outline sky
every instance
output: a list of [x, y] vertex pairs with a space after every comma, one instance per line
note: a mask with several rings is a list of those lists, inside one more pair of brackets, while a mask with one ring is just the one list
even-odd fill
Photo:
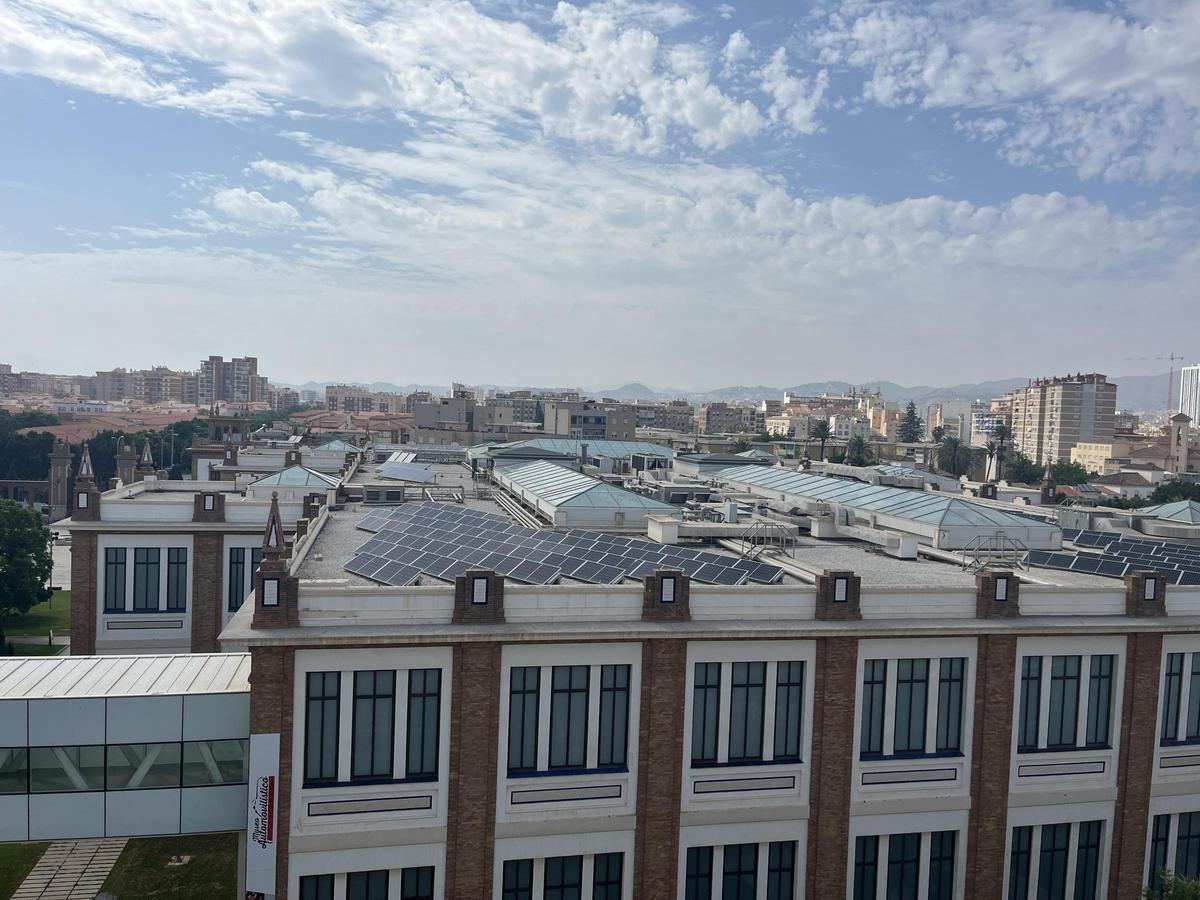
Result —
[[1200, 0], [1114, 3], [757, 0], [743, 3], [493, 0], [6, 0], [0, 4], [0, 323], [0, 360], [20, 369], [72, 372], [163, 364], [192, 369], [208, 354], [254, 355], [272, 379], [568, 385], [633, 382], [689, 388], [837, 380], [940, 384], [1096, 370], [1117, 374], [1164, 371], [1171, 352], [1200, 362]]

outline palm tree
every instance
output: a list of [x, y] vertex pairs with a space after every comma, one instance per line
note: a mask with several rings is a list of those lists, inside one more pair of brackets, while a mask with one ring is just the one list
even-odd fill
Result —
[[932, 428], [931, 436], [934, 443], [941, 443], [941, 442], [945, 436], [945, 427], [940, 425]]
[[960, 476], [970, 467], [971, 455], [970, 449], [958, 438], [950, 436], [943, 439], [936, 449], [937, 467], [956, 477]]
[[845, 462], [850, 465], [857, 466], [865, 466], [871, 462], [873, 456], [872, 451], [865, 438], [859, 434], [850, 439], [847, 445], [845, 457]]
[[1008, 426], [1001, 424], [992, 429], [992, 435], [993, 439], [998, 445], [998, 452], [996, 458], [996, 481], [1001, 480], [1004, 459], [1006, 442], [1012, 437], [1012, 429]]
[[821, 460], [825, 460], [825, 448], [826, 444], [832, 437], [828, 421], [824, 420], [820, 420], [813, 423], [810, 427], [809, 437], [819, 441], [820, 447], [820, 456]]
[[983, 450], [987, 457], [988, 463], [985, 472], [985, 481], [986, 475], [992, 472], [992, 468], [1000, 456], [1001, 449], [997, 442], [993, 441], [987, 441], [984, 446]]

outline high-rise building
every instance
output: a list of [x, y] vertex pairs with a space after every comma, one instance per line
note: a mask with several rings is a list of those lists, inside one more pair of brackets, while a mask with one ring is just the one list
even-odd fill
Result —
[[1114, 433], [1117, 385], [1108, 381], [1103, 374], [1091, 373], [1035, 380], [1026, 387], [1010, 392], [1012, 412], [1013, 446], [1038, 464], [1070, 459], [1072, 449], [1081, 442], [1092, 443], [1110, 441]]
[[220, 356], [212, 356], [201, 362], [198, 376], [197, 401], [201, 406], [219, 402], [241, 403], [267, 401], [268, 379], [258, 374], [257, 357], [233, 358], [227, 362]]
[[1200, 422], [1200, 364], [1181, 368], [1180, 373], [1180, 390], [1178, 411], [1184, 413], [1194, 422]]

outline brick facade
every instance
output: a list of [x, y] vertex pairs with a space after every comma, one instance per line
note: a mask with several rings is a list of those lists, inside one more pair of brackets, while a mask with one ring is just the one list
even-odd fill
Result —
[[634, 896], [646, 900], [673, 900], [677, 895], [677, 863], [679, 843], [679, 814], [681, 798], [686, 672], [687, 642], [682, 640], [654, 640], [642, 642], [642, 682], [639, 729], [637, 826], [634, 857]]
[[251, 676], [250, 734], [279, 734], [281, 750], [279, 764], [277, 838], [276, 900], [286, 900], [288, 893], [288, 852], [290, 832], [290, 809], [292, 785], [293, 695], [295, 651], [289, 648], [254, 648], [251, 652]]
[[97, 605], [100, 601], [97, 581], [98, 559], [98, 535], [93, 532], [76, 531], [71, 538], [71, 614], [70, 623], [71, 655], [90, 655], [95, 653], [96, 637]]
[[222, 628], [224, 604], [222, 595], [224, 535], [211, 533], [195, 533], [193, 537], [191, 634], [191, 652], [219, 652], [217, 638]]
[[966, 897], [1001, 899], [1004, 876], [1012, 739], [1013, 695], [1017, 656], [1017, 637], [1012, 635], [987, 635], [979, 638], [974, 703], [974, 725], [971, 767], [971, 806], [967, 831], [968, 847], [966, 881]]
[[446, 898], [486, 898], [491, 896], [495, 836], [498, 729], [501, 680], [501, 645], [494, 643], [462, 644], [455, 648], [451, 707], [446, 858]]
[[[643, 583], [643, 599], [642, 620], [669, 620], [681, 621], [690, 619], [690, 580], [682, 571], [662, 570], [645, 577]], [[668, 602], [663, 602], [663, 580], [674, 578], [674, 585], [670, 595], [672, 599]]]
[[[815, 617], [819, 620], [847, 621], [861, 619], [860, 596], [862, 580], [850, 571], [826, 571], [816, 578], [816, 596]], [[838, 600], [838, 584], [844, 580], [844, 599]]]
[[849, 840], [849, 808], [853, 760], [858, 639], [849, 637], [834, 637], [817, 640], [814, 679], [814, 710], [808, 841], [808, 877], [806, 881], [806, 898], [814, 900], [847, 896], [846, 869]]
[[1143, 884], [1151, 781], [1153, 777], [1158, 704], [1150, 698], [1158, 698], [1162, 657], [1163, 635], [1158, 632], [1128, 636], [1117, 776], [1116, 814], [1114, 818], [1108, 897], [1112, 900], [1140, 897]]

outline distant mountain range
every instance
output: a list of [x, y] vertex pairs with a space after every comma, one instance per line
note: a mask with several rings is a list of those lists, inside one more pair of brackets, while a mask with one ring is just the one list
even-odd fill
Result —
[[[912, 400], [920, 407], [937, 402], [951, 400], [989, 400], [1028, 383], [1028, 378], [1004, 379], [939, 387], [928, 385], [905, 386], [889, 381], [876, 381], [854, 384], [843, 381], [814, 382], [784, 387], [761, 385], [740, 385], [700, 391], [677, 388], [656, 389], [636, 382], [613, 386], [586, 386], [577, 389], [588, 396], [611, 398], [624, 401], [659, 401], [685, 399], [693, 402], [757, 400], [767, 398], [781, 398], [784, 393], [800, 395], [840, 394], [852, 391], [879, 391], [886, 400], [904, 403]], [[1118, 384], [1118, 408], [1135, 412], [1158, 412], [1166, 407], [1168, 373], [1157, 375], [1114, 376], [1110, 379]], [[412, 384], [400, 385], [384, 382], [360, 385], [374, 391], [406, 394], [418, 391], [445, 392], [449, 385]], [[302, 385], [287, 385], [298, 390], [309, 390], [323, 393], [326, 386], [335, 382], [308, 382]], [[496, 390], [519, 389], [509, 386], [480, 384], [476, 388]]]

